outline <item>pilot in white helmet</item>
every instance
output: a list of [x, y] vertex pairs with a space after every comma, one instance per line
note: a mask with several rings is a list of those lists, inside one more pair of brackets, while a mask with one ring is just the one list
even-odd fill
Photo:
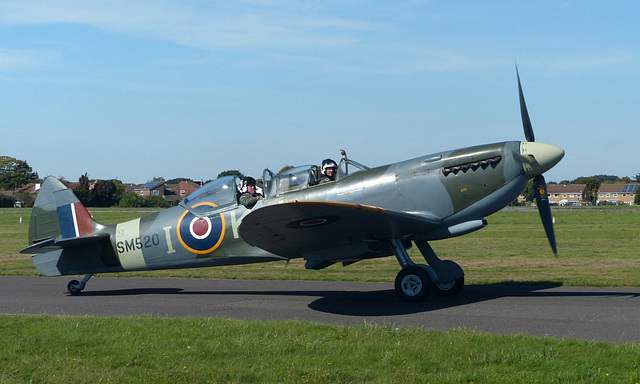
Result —
[[321, 170], [321, 174], [320, 178], [319, 183], [323, 183], [333, 181], [335, 181], [336, 174], [337, 170], [337, 166], [336, 162], [331, 159], [326, 159], [322, 161]]
[[263, 197], [260, 193], [256, 191], [256, 180], [252, 177], [248, 176], [243, 179], [242, 184], [242, 193], [239, 198], [239, 202], [246, 207], [250, 209]]

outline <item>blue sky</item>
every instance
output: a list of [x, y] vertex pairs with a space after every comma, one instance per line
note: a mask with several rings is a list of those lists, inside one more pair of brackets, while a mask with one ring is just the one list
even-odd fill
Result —
[[25, 160], [42, 176], [62, 176], [73, 182], [86, 172], [89, 177], [143, 183], [155, 177], [209, 179], [230, 168], [259, 177], [265, 167], [277, 172], [282, 166], [318, 163], [326, 157], [339, 158], [339, 149], [344, 148], [350, 157], [372, 167], [449, 149], [508, 140], [524, 140], [519, 109], [514, 61], [518, 61], [521, 79], [537, 141], [555, 144], [566, 149], [565, 159], [545, 175], [549, 182], [597, 174], [631, 176], [640, 173], [638, 153], [640, 110], [640, 42], [637, 25], [640, 3], [632, 1], [541, 1], [535, 2], [473, 1], [230, 1], [110, 1], [0, 0], [0, 154]]

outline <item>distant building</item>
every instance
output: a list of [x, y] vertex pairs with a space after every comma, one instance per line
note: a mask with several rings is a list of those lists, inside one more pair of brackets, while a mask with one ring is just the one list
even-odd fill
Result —
[[190, 194], [202, 186], [202, 184], [191, 181], [181, 181], [178, 185], [177, 191], [180, 199], [183, 199]]
[[633, 205], [634, 199], [640, 184], [601, 184], [597, 196], [597, 204], [607, 203], [612, 204], [622, 204]]
[[38, 192], [41, 186], [41, 183], [29, 183], [15, 190], [15, 193], [29, 193], [33, 194]]
[[139, 195], [144, 197], [149, 196], [165, 196], [165, 183], [161, 181], [158, 182], [151, 182], [144, 184], [138, 186], [134, 188], [133, 192]]
[[136, 186], [127, 186], [126, 188], [127, 192], [132, 192], [142, 197], [151, 196], [161, 196], [168, 202], [170, 206], [173, 206], [200, 187], [202, 184], [191, 181], [182, 181], [178, 184], [166, 184], [161, 181], [156, 182], [148, 182], [148, 183]]
[[586, 184], [549, 184], [547, 188], [548, 197], [550, 205], [567, 206], [577, 206], [589, 204], [589, 193]]
[[26, 203], [19, 199], [21, 195], [23, 197], [27, 194], [35, 196], [41, 187], [41, 183], [29, 183], [13, 190], [5, 191], [0, 191], [0, 195], [2, 195], [10, 201], [13, 200], [13, 208], [22, 208]]

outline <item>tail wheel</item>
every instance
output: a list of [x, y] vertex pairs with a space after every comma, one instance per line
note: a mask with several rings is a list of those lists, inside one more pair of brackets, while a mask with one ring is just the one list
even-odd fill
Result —
[[433, 290], [436, 295], [444, 297], [452, 297], [458, 295], [461, 291], [464, 285], [464, 276], [459, 278], [448, 282], [438, 283], [434, 283], [432, 287]]
[[83, 290], [78, 288], [77, 288], [80, 283], [79, 281], [75, 280], [71, 280], [67, 285], [67, 289], [70, 294], [75, 296], [76, 295], [81, 294], [79, 293]]
[[395, 288], [396, 292], [401, 299], [408, 302], [417, 302], [425, 300], [429, 294], [431, 289], [431, 280], [426, 270], [416, 265], [412, 265], [401, 270], [398, 274], [395, 281]]

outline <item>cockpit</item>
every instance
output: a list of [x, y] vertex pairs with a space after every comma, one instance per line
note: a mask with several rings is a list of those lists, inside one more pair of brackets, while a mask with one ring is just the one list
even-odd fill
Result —
[[[316, 165], [305, 165], [289, 169], [277, 175], [268, 169], [263, 172], [264, 193], [266, 198], [277, 196], [310, 188], [316, 187], [321, 177], [320, 171], [320, 167]], [[339, 164], [335, 182], [338, 182], [348, 176], [356, 172], [370, 169], [368, 167], [345, 157], [341, 159]]]
[[[178, 204], [199, 216], [206, 216], [237, 207], [238, 203], [239, 187], [241, 180], [235, 176], [224, 176], [206, 184], [189, 195]], [[263, 194], [266, 199], [318, 186], [318, 181], [320, 177], [320, 167], [316, 165], [304, 165], [289, 169], [277, 175], [268, 169], [264, 170], [262, 182], [263, 186]], [[345, 157], [339, 163], [335, 183], [359, 171], [370, 169], [368, 167]]]

